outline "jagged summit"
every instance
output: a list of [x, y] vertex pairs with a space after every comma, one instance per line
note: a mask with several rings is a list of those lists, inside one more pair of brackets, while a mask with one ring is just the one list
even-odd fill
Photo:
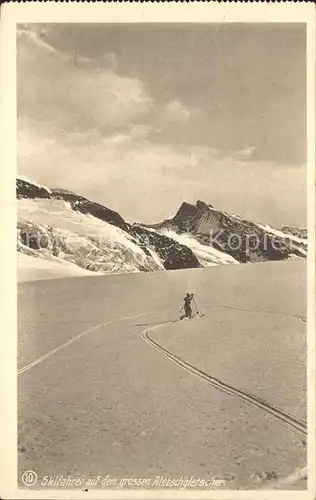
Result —
[[186, 202], [183, 202], [174, 217], [175, 220], [180, 219], [184, 219], [182, 218], [189, 217], [195, 215], [197, 208], [196, 210], [196, 206], [193, 205]]
[[210, 246], [231, 256], [240, 262], [254, 262], [264, 260], [282, 260], [294, 255], [306, 258], [307, 244], [303, 230], [287, 228], [283, 231], [278, 230], [246, 220], [237, 215], [231, 215], [199, 200], [194, 205], [186, 202], [182, 203], [174, 217], [151, 226], [159, 231], [167, 231], [182, 235], [190, 235], [203, 245]]
[[[136, 223], [131, 224], [123, 219], [120, 214], [109, 208], [67, 189], [50, 189], [31, 181], [19, 178], [16, 183], [19, 202], [19, 250], [45, 259], [51, 255], [60, 257], [87, 269], [103, 273], [115, 272], [149, 271], [194, 268], [212, 265], [289, 259], [295, 257], [306, 257], [307, 253], [306, 231], [300, 229], [287, 227], [282, 231], [248, 221], [239, 216], [228, 214], [199, 199], [195, 204], [183, 202], [173, 218], [151, 225]], [[55, 238], [56, 234], [65, 238], [65, 229], [69, 232], [69, 227], [81, 241], [80, 248], [63, 244], [59, 252], [55, 245], [51, 250], [39, 248], [37, 243], [38, 237], [45, 233], [47, 240]]]
[[182, 203], [173, 219], [181, 219], [189, 216], [193, 216], [197, 214], [199, 212], [208, 212], [209, 208], [213, 208], [212, 205], [208, 205], [204, 202], [200, 200], [198, 200], [195, 205], [185, 202]]

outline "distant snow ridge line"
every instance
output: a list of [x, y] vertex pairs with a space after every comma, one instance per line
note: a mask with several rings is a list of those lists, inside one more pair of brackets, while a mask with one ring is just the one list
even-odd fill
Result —
[[116, 212], [95, 202], [92, 202], [88, 199], [84, 197], [71, 192], [71, 191], [59, 189], [52, 189], [52, 197], [63, 200], [70, 203], [71, 208], [76, 211], [80, 212], [84, 214], [88, 214], [115, 226], [125, 231], [128, 231], [128, 225], [120, 215]]
[[[200, 201], [195, 206], [183, 202], [174, 218], [154, 225], [126, 222], [117, 212], [66, 189], [50, 189], [27, 179], [18, 178], [16, 185], [19, 202], [18, 251], [46, 259], [56, 258], [71, 262], [87, 270], [104, 273], [135, 272], [195, 268], [223, 264], [237, 264], [241, 262], [254, 262], [264, 260], [281, 260], [306, 256], [307, 248], [306, 240], [300, 237], [305, 232], [294, 227], [295, 236], [288, 227], [284, 232], [247, 221], [236, 215], [230, 215]], [[251, 233], [257, 236], [257, 248], [250, 251], [247, 247], [247, 239]], [[228, 243], [233, 234], [240, 239], [240, 246], [231, 248]], [[278, 249], [272, 248], [271, 239], [276, 238], [282, 242], [282, 247]], [[215, 235], [215, 240], [211, 240], [210, 235]], [[46, 247], [41, 244], [46, 238]]]
[[[217, 250], [231, 256], [239, 262], [255, 262], [269, 260], [285, 260], [294, 256], [306, 258], [307, 254], [307, 241], [291, 233], [288, 227], [285, 232], [245, 220], [236, 215], [230, 215], [198, 200], [196, 205], [183, 203], [173, 218], [150, 226], [158, 232], [169, 231], [179, 235], [189, 235], [203, 245], [212, 246]], [[293, 233], [305, 234], [304, 230], [293, 229]]]
[[20, 178], [16, 180], [16, 186], [17, 198], [33, 198], [31, 199], [40, 198], [49, 199], [52, 194], [50, 189], [44, 186], [42, 186], [26, 178]]
[[129, 233], [137, 242], [140, 247], [148, 256], [152, 256], [152, 252], [156, 252], [166, 270], [200, 267], [198, 261], [190, 250], [186, 247], [158, 234], [154, 234], [146, 229], [127, 223], [118, 213], [88, 199], [65, 190], [57, 189], [52, 189], [52, 195], [70, 202], [72, 209], [85, 214], [89, 214], [106, 222], [114, 225]]
[[299, 238], [303, 239], [307, 239], [308, 235], [307, 233], [307, 229], [296, 228], [292, 227], [285, 226], [281, 228], [281, 230], [283, 233], [298, 237]]
[[[153, 271], [167, 269], [183, 269], [188, 268], [201, 267], [199, 262], [191, 250], [185, 246], [180, 244], [165, 236], [153, 233], [149, 230], [135, 227], [128, 223], [116, 212], [102, 205], [93, 202], [83, 196], [74, 193], [68, 190], [60, 189], [52, 189], [50, 193], [41, 191], [34, 185], [33, 189], [29, 182], [17, 179], [17, 195], [18, 199], [27, 199], [35, 201], [39, 198], [66, 202], [69, 208], [76, 213], [80, 213], [90, 218], [90, 224], [93, 229], [93, 220], [97, 220], [96, 219], [123, 231], [127, 240], [134, 241], [135, 245], [134, 250], [138, 250], [144, 256], [145, 264], [141, 263], [137, 263], [134, 270], [143, 271]], [[122, 251], [121, 266], [116, 266], [116, 272], [129, 272], [129, 267], [124, 264], [125, 255]], [[29, 211], [29, 216], [27, 220], [30, 222], [35, 215], [36, 207]], [[100, 225], [96, 230], [94, 238], [99, 239], [98, 235], [104, 226]], [[51, 226], [58, 228], [58, 224], [52, 220]], [[45, 225], [45, 219], [41, 223]], [[113, 237], [115, 242], [115, 234]]]

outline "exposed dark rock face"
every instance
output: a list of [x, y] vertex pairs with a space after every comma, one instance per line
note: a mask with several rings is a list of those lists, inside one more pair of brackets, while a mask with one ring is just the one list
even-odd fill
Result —
[[281, 228], [281, 231], [287, 234], [295, 236], [299, 238], [306, 239], [307, 239], [308, 235], [307, 233], [307, 229], [292, 227], [291, 227], [286, 226]]
[[140, 247], [146, 246], [154, 250], [162, 261], [165, 269], [170, 270], [202, 267], [197, 259], [193, 254], [192, 250], [168, 237], [149, 230], [139, 225], [129, 225], [129, 232], [139, 243]]
[[80, 195], [78, 195], [67, 190], [57, 189], [53, 189], [52, 194], [54, 198], [62, 199], [70, 203], [73, 210], [80, 212], [84, 214], [88, 214], [115, 226], [128, 232], [128, 227], [126, 223], [122, 217], [116, 212], [100, 204], [93, 202], [86, 198]]
[[[292, 236], [306, 238], [307, 234], [306, 230], [287, 227], [282, 228], [283, 236], [275, 235], [273, 231], [241, 218], [216, 209], [200, 200], [194, 205], [187, 203], [183, 203], [173, 218], [150, 226], [135, 223], [130, 225], [116, 212], [98, 203], [93, 202], [85, 197], [64, 189], [49, 189], [21, 179], [17, 179], [17, 198], [38, 198], [59, 199], [69, 203], [73, 210], [81, 213], [90, 215], [119, 228], [134, 238], [139, 246], [149, 258], [153, 258], [152, 252], [156, 253], [163, 264], [164, 268], [169, 270], [202, 267], [192, 250], [187, 246], [161, 233], [164, 229], [171, 230], [179, 234], [189, 234], [201, 244], [210, 246], [233, 257], [241, 263], [269, 260], [284, 260], [294, 256], [306, 257], [307, 247], [307, 242], [295, 241]], [[27, 239], [27, 235], [22, 230], [20, 237], [23, 244]], [[28, 240], [30, 248], [37, 243]]]
[[[148, 257], [152, 257], [151, 250], [155, 252], [163, 262], [164, 268], [168, 270], [201, 267], [193, 252], [186, 246], [182, 245], [170, 238], [148, 230], [140, 226], [128, 224], [118, 213], [100, 204], [91, 201], [85, 197], [64, 189], [53, 189], [49, 192], [23, 180], [17, 179], [17, 198], [46, 198], [62, 200], [69, 203], [73, 210], [85, 214], [91, 215], [101, 220], [119, 228], [135, 238], [138, 244]], [[30, 235], [28, 229], [23, 228], [20, 234], [20, 239], [22, 243], [30, 248], [37, 249], [37, 237], [32, 234]]]
[[277, 236], [253, 223], [213, 208], [211, 205], [206, 205], [203, 201], [198, 201], [195, 206], [187, 203], [183, 203], [177, 212], [173, 219], [167, 220], [153, 226], [156, 230], [167, 229], [171, 229], [180, 234], [185, 233], [189, 233], [193, 236], [202, 244], [209, 245], [232, 256], [241, 263], [262, 261], [267, 260], [283, 260], [289, 258], [292, 254], [301, 257], [306, 257], [307, 246], [303, 243], [299, 243], [292, 240], [290, 234], [286, 237]]
[[16, 194], [18, 199], [24, 198], [35, 199], [35, 198], [48, 199], [52, 196], [50, 192], [46, 188], [21, 179], [16, 179]]

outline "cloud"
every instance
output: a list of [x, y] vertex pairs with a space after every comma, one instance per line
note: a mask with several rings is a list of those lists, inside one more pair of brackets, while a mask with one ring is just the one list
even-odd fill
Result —
[[252, 159], [254, 155], [256, 149], [255, 146], [250, 146], [240, 150], [234, 151], [232, 152], [232, 156], [238, 160], [242, 160], [246, 161]]
[[[48, 44], [50, 27], [20, 26], [18, 33], [18, 110], [19, 136], [19, 165], [31, 176], [33, 169], [40, 178], [45, 177], [47, 183], [53, 183], [58, 171], [65, 182], [75, 182], [83, 188], [93, 174], [99, 183], [127, 169], [136, 175], [147, 170], [161, 175], [197, 163], [195, 154], [191, 151], [159, 143], [153, 144], [149, 138], [160, 127], [170, 127], [172, 123], [185, 123], [190, 119], [191, 111], [179, 101], [173, 100], [166, 105], [156, 104], [141, 79], [119, 74], [117, 56], [112, 52], [98, 55], [95, 60], [78, 53], [72, 54], [61, 52]], [[76, 169], [81, 171], [75, 174]]]
[[147, 137], [153, 128], [151, 125], [144, 125], [140, 124], [131, 127], [126, 130], [125, 133], [119, 132], [112, 135], [107, 136], [103, 139], [103, 143], [106, 147], [110, 144], [115, 144], [118, 146], [130, 145], [133, 142], [140, 140], [144, 140], [144, 144], [147, 140]]
[[191, 111], [180, 102], [176, 100], [172, 100], [174, 101], [169, 102], [164, 109], [163, 114], [163, 118], [170, 122], [174, 123], [178, 122], [181, 123], [185, 123], [190, 119], [191, 115]]
[[117, 71], [119, 64], [119, 62], [116, 54], [112, 52], [110, 52], [108, 53], [102, 54], [101, 58], [100, 58], [102, 62], [105, 66], [110, 68], [114, 71]]
[[[272, 224], [280, 220], [279, 225], [295, 224], [304, 217], [304, 170], [293, 167], [291, 171], [291, 183], [288, 183], [289, 170], [276, 168], [271, 163], [255, 162], [253, 145], [228, 155], [204, 144], [193, 144], [190, 139], [194, 133], [200, 135], [201, 125], [199, 111], [188, 107], [177, 98], [166, 103], [156, 102], [141, 78], [120, 74], [118, 60], [114, 53], [93, 58], [77, 54], [68, 54], [49, 46], [45, 32], [21, 27], [18, 36], [18, 150], [19, 172], [51, 187], [64, 187], [82, 193], [120, 212], [127, 220], [154, 221], [172, 214], [183, 200], [194, 202], [200, 198], [221, 208]], [[176, 142], [177, 133], [183, 140]], [[276, 199], [283, 202], [275, 204]]]
[[153, 105], [153, 100], [139, 79], [120, 75], [114, 71], [114, 55], [109, 55], [110, 64], [106, 61], [104, 67], [88, 58], [74, 57], [56, 50], [41, 39], [35, 31], [23, 29], [18, 33], [18, 107], [19, 117], [28, 116], [43, 122], [47, 122], [69, 133], [96, 128], [102, 130], [110, 129], [132, 123], [150, 111]]
[[46, 52], [58, 54], [57, 50], [45, 42], [44, 39], [48, 29], [41, 28], [43, 29], [31, 29], [26, 25], [21, 25], [17, 30], [17, 36], [18, 44], [25, 43], [33, 44]]
[[[146, 222], [158, 221], [174, 214], [183, 200], [193, 203], [199, 198], [228, 212], [238, 213], [247, 218], [278, 226], [287, 225], [305, 225], [305, 171], [302, 167], [292, 166], [277, 168], [269, 162], [255, 162], [251, 160], [237, 160], [231, 156], [223, 156], [207, 147], [155, 144], [145, 139], [148, 130], [136, 127], [128, 133], [102, 137], [98, 130], [62, 136], [59, 131], [41, 127], [34, 123], [22, 128], [19, 137], [19, 171], [31, 178], [50, 187], [61, 187], [71, 189], [120, 212], [128, 221], [136, 220]], [[290, 174], [291, 183], [287, 182]], [[276, 198], [282, 202], [275, 203]]]

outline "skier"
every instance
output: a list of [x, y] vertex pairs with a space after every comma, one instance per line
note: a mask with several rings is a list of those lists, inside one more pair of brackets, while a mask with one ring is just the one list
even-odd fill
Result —
[[180, 318], [181, 320], [185, 318], [186, 317], [189, 319], [193, 318], [192, 317], [192, 310], [191, 303], [193, 299], [194, 295], [193, 293], [187, 293], [183, 300], [184, 300], [184, 303], [182, 307], [180, 313], [184, 307], [184, 316], [183, 314]]

